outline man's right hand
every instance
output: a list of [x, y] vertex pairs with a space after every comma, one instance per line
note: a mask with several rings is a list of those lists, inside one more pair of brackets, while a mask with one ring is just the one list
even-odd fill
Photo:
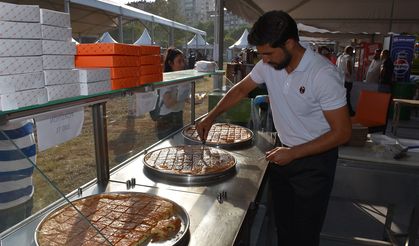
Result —
[[200, 122], [199, 121], [196, 125], [197, 132], [202, 142], [205, 143], [208, 135], [208, 133], [212, 126], [214, 120], [207, 116], [208, 117], [204, 117]]

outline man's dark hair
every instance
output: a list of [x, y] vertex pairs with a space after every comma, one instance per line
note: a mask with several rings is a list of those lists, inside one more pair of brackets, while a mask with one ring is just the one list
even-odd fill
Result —
[[282, 46], [288, 39], [293, 39], [299, 42], [299, 38], [297, 25], [294, 19], [284, 11], [271, 11], [262, 15], [256, 22], [253, 26], [248, 36], [248, 40], [249, 44], [257, 46], [268, 44], [272, 47], [275, 48]]

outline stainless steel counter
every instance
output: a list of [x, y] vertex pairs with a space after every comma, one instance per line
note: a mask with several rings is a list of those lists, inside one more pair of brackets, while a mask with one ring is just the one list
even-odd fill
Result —
[[[227, 180], [206, 186], [177, 186], [154, 181], [146, 176], [143, 171], [142, 155], [138, 156], [115, 171], [111, 173], [111, 181], [104, 187], [99, 187], [96, 183], [83, 189], [82, 197], [105, 192], [126, 191], [132, 191], [145, 192], [161, 196], [172, 200], [185, 208], [190, 218], [190, 245], [215, 245], [220, 246], [233, 244], [245, 218], [249, 206], [256, 198], [268, 163], [257, 159], [264, 156], [265, 151], [271, 148], [273, 141], [271, 133], [256, 133], [253, 144], [245, 149], [229, 151], [237, 158], [236, 174]], [[33, 237], [36, 226], [45, 215], [54, 208], [62, 204], [62, 202], [26, 220], [15, 229], [2, 239], [2, 246], [14, 245], [34, 245]], [[183, 137], [179, 134], [153, 147], [158, 148], [183, 144]], [[217, 195], [222, 191], [227, 191], [227, 199], [221, 203], [217, 199]], [[127, 188], [126, 181], [132, 178], [136, 178], [136, 185], [132, 188]], [[70, 201], [81, 197], [77, 195], [72, 195]]]

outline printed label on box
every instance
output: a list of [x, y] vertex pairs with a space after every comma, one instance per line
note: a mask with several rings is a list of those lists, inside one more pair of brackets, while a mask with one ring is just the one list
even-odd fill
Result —
[[39, 23], [30, 23], [16, 22], [12, 22], [0, 21], [0, 38], [21, 39], [40, 39], [41, 37], [41, 24]]
[[37, 73], [32, 73], [12, 75], [8, 75], [0, 76], [0, 94], [10, 93], [12, 92], [26, 90], [28, 89], [41, 88], [44, 86], [44, 77], [42, 72], [35, 72]]
[[27, 57], [0, 57], [0, 75], [20, 74], [25, 73], [38, 72], [42, 71], [42, 57], [40, 56], [29, 56]]
[[43, 54], [50, 55], [75, 55], [76, 51], [76, 44], [70, 41], [60, 41], [42, 40], [42, 48]]
[[40, 9], [40, 23], [46, 25], [56, 26], [63, 27], [71, 27], [70, 15], [67, 13], [55, 11], [47, 9]]
[[45, 70], [52, 69], [73, 69], [74, 67], [74, 56], [72, 55], [42, 55], [43, 63], [43, 67]]
[[0, 57], [9, 57], [14, 56], [12, 57], [25, 56], [37, 56], [42, 55], [42, 45], [41, 40], [34, 40], [12, 39], [0, 39]]
[[72, 30], [71, 28], [63, 27], [58, 27], [45, 25], [41, 25], [41, 27], [42, 39], [47, 40], [67, 41], [71, 41], [72, 39]]
[[74, 69], [72, 70], [45, 70], [43, 71], [45, 79], [45, 85], [52, 85], [65, 84], [78, 83], [78, 70]]
[[78, 69], [79, 73], [79, 77], [78, 81], [81, 82], [86, 82], [84, 83], [92, 82], [108, 80], [110, 80], [110, 69], [108, 68], [104, 68], [96, 69], [92, 68], [90, 69]]
[[4, 3], [0, 2], [0, 20], [6, 21], [25, 22], [35, 22], [39, 23], [40, 21], [40, 11], [39, 6], [35, 5], [20, 5], [8, 3]]

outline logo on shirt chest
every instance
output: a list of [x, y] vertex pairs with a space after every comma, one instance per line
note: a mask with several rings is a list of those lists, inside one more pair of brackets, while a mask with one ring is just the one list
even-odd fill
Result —
[[305, 92], [305, 87], [304, 86], [300, 86], [299, 90], [300, 94], [304, 94]]

